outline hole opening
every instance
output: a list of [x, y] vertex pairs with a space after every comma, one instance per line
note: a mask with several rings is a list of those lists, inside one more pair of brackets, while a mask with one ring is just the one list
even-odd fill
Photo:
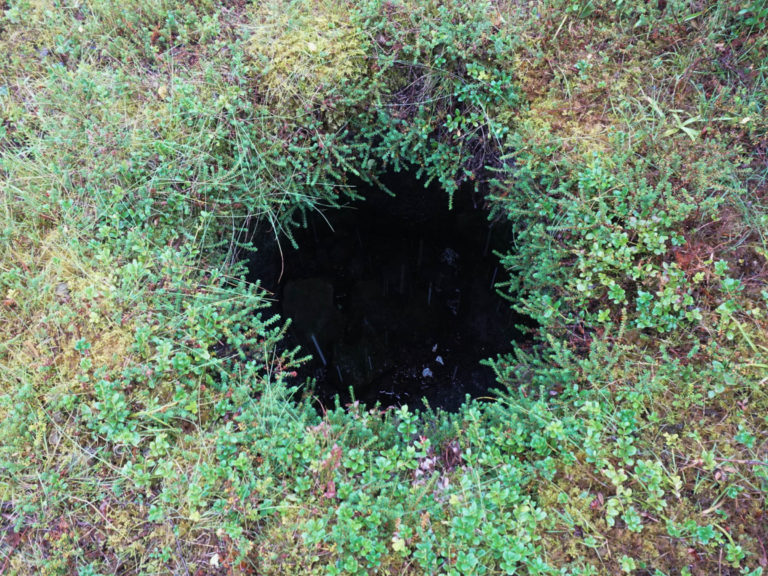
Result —
[[466, 188], [456, 192], [450, 210], [447, 195], [438, 185], [426, 186], [411, 173], [386, 173], [381, 181], [395, 197], [378, 188], [359, 184], [358, 189], [364, 200], [308, 217], [307, 226], [294, 232], [298, 250], [283, 242], [283, 263], [276, 249], [266, 250], [250, 264], [251, 275], [275, 293], [277, 312], [292, 320], [287, 346], [298, 344], [314, 358], [299, 371], [300, 379], [315, 378], [315, 393], [324, 405], [331, 405], [337, 393], [344, 404], [354, 398], [368, 404], [421, 406], [424, 398], [430, 407], [453, 411], [469, 396], [480, 397], [496, 386], [493, 371], [479, 361], [512, 350], [512, 342], [529, 340], [526, 327], [532, 327], [532, 320], [511, 310], [508, 302], [498, 295], [493, 286], [507, 278], [494, 252], [508, 249], [512, 241], [512, 229], [507, 223], [490, 223], [481, 196]]

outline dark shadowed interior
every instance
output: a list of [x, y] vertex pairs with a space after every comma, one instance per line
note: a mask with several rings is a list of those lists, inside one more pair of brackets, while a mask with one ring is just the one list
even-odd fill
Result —
[[[359, 188], [366, 200], [310, 217], [306, 228], [295, 232], [299, 250], [282, 241], [283, 263], [277, 250], [264, 250], [251, 269], [275, 293], [280, 314], [292, 320], [288, 345], [298, 343], [314, 357], [299, 374], [316, 380], [315, 395], [327, 406], [338, 393], [343, 403], [351, 400], [350, 387], [356, 399], [370, 404], [423, 406], [422, 397], [433, 408], [456, 410], [467, 396], [481, 396], [496, 385], [493, 372], [479, 361], [511, 350], [511, 343], [525, 338], [525, 327], [531, 320], [511, 312], [509, 304], [492, 287], [506, 278], [493, 251], [508, 248], [512, 231], [502, 223], [490, 224], [481, 197], [465, 189], [457, 192], [450, 210], [447, 194], [437, 186], [426, 187], [409, 173], [391, 173], [382, 181], [395, 197], [373, 187]], [[276, 282], [282, 266], [282, 278]]]

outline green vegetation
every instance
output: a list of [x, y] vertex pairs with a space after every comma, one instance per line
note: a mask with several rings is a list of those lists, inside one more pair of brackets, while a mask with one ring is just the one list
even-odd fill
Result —
[[[0, 0], [0, 573], [91, 576], [113, 574], [655, 574], [761, 574], [768, 564], [768, 33], [766, 0], [708, 2], [571, 0], [509, 1], [410, 0], [227, 2]], [[498, 257], [510, 276], [499, 287], [515, 308], [540, 322], [534, 349], [487, 361], [499, 375], [499, 397], [471, 400], [456, 414], [354, 405], [320, 410], [294, 374], [305, 352], [280, 347], [286, 323], [267, 309], [271, 296], [242, 278], [254, 227], [268, 227], [287, 241], [308, 212], [341, 205], [356, 195], [351, 179], [375, 182], [384, 170], [412, 167], [452, 195], [463, 183], [487, 184], [490, 214], [515, 226], [516, 243]]]

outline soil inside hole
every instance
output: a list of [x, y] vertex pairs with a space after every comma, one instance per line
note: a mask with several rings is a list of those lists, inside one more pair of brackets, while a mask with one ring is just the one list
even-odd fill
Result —
[[487, 214], [468, 190], [456, 192], [453, 209], [449, 211], [447, 194], [437, 186], [425, 187], [412, 174], [390, 174], [383, 181], [396, 198], [378, 189], [359, 187], [365, 199], [346, 208], [313, 215], [305, 228], [294, 233], [300, 249], [296, 250], [283, 241], [284, 273], [278, 285], [280, 260], [276, 250], [264, 251], [252, 261], [251, 274], [276, 294], [279, 313], [292, 320], [289, 338], [314, 356], [299, 376], [316, 378], [316, 395], [327, 406], [338, 393], [343, 403], [350, 401], [350, 386], [356, 399], [369, 404], [422, 406], [422, 397], [432, 407], [456, 411], [467, 395], [480, 396], [496, 385], [492, 369], [479, 364], [481, 360], [511, 350], [511, 342], [528, 338], [517, 326], [530, 326], [532, 321], [511, 311], [508, 303], [494, 292], [493, 284], [506, 278], [493, 251], [509, 248], [511, 237], [510, 227], [487, 222]]

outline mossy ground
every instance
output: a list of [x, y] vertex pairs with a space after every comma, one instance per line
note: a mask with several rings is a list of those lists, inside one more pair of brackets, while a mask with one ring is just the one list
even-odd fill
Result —
[[[768, 323], [767, 319], [768, 7], [764, 0], [711, 2], [439, 2], [428, 0], [349, 2], [225, 2], [4, 0], [0, 10], [0, 574], [760, 574], [768, 564]], [[470, 401], [456, 414], [365, 406], [319, 407], [294, 376], [303, 352], [280, 346], [285, 322], [266, 310], [271, 296], [242, 278], [255, 227], [273, 229], [291, 249], [291, 232], [310, 211], [336, 206], [355, 196], [350, 180], [376, 181], [383, 171], [408, 166], [452, 193], [467, 182], [486, 192], [491, 216], [513, 222], [517, 243], [499, 257], [510, 277], [498, 287], [519, 311], [539, 321], [535, 349], [489, 361], [499, 376], [499, 396]]]

